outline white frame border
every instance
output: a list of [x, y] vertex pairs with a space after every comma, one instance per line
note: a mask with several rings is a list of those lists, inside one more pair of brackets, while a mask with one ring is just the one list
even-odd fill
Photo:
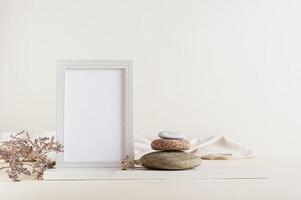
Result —
[[[57, 87], [57, 138], [60, 143], [64, 144], [64, 116], [65, 82], [65, 74], [66, 70], [71, 69], [122, 69], [124, 74], [123, 87], [123, 95], [124, 105], [123, 109], [124, 111], [123, 115], [124, 134], [122, 138], [122, 157], [128, 155], [130, 159], [134, 159], [133, 127], [133, 119], [132, 80], [132, 60], [58, 60]], [[56, 168], [75, 167], [80, 167], [84, 168], [89, 167], [96, 167], [111, 168], [120, 167], [120, 163], [115, 161], [107, 162], [102, 161], [94, 162], [68, 162], [64, 161], [64, 152], [56, 154]]]

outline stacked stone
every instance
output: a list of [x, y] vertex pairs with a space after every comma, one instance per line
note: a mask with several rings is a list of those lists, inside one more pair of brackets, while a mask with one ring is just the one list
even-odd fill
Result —
[[189, 150], [190, 146], [189, 142], [184, 139], [185, 138], [184, 134], [176, 132], [164, 131], [157, 135], [161, 138], [152, 141], [151, 146], [152, 149], [157, 151], [149, 153], [141, 157], [141, 162], [144, 167], [152, 169], [176, 170], [191, 169], [200, 165], [202, 160], [197, 156], [190, 153], [185, 152], [185, 150]]

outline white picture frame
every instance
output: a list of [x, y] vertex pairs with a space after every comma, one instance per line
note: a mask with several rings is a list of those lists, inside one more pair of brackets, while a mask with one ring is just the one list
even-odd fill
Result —
[[56, 168], [74, 167], [85, 168], [94, 167], [109, 168], [120, 167], [120, 163], [122, 158], [128, 155], [130, 159], [134, 159], [133, 128], [132, 86], [132, 60], [59, 60], [58, 63], [57, 118], [57, 138], [64, 146], [64, 152], [57, 153], [56, 158]]

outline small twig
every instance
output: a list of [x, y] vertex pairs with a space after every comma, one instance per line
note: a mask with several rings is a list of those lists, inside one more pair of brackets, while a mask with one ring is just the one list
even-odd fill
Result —
[[127, 170], [129, 168], [133, 168], [137, 165], [141, 165], [141, 161], [139, 160], [131, 160], [129, 156], [127, 155], [122, 159], [121, 164], [121, 169], [123, 170]]
[[11, 168], [7, 166], [8, 167], [2, 167], [1, 166], [0, 171], [4, 169]]

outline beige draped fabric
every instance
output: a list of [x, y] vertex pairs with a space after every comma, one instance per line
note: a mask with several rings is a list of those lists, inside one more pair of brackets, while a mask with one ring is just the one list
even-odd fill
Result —
[[[229, 138], [225, 136], [214, 136], [206, 138], [196, 138], [189, 140], [191, 147], [187, 152], [191, 152], [199, 156], [204, 159], [245, 159], [254, 157], [253, 151], [235, 142]], [[139, 135], [135, 135], [135, 158], [138, 159], [143, 155], [149, 152], [155, 151], [150, 148], [151, 140], [146, 138]]]

